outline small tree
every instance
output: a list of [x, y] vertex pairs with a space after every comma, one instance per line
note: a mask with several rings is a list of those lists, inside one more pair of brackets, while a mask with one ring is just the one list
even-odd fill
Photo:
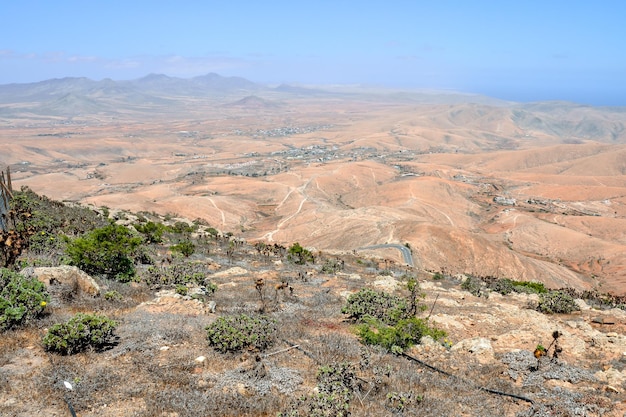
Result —
[[144, 224], [138, 223], [134, 225], [135, 229], [144, 236], [146, 243], [161, 243], [163, 234], [166, 228], [163, 224], [150, 221]]
[[186, 240], [184, 240], [175, 245], [171, 246], [171, 250], [174, 252], [178, 252], [182, 254], [183, 256], [188, 257], [192, 255], [195, 251], [195, 244], [190, 241]]
[[296, 264], [300, 265], [304, 265], [308, 262], [314, 263], [314, 258], [312, 253], [308, 249], [304, 248], [296, 241], [289, 249], [288, 254], [288, 258]]
[[124, 282], [129, 281], [135, 274], [135, 270], [131, 256], [142, 242], [141, 238], [133, 235], [129, 229], [121, 225], [110, 224], [104, 227], [95, 229], [84, 237], [78, 238], [68, 242], [66, 252], [70, 259], [70, 264], [78, 267], [89, 274], [98, 274]]

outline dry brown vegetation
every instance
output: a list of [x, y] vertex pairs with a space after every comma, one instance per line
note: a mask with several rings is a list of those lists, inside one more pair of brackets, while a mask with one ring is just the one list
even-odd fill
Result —
[[[157, 267], [164, 270], [186, 264], [218, 287], [206, 300], [177, 294], [172, 284], [159, 285], [148, 279], [150, 265], [138, 265], [140, 282], [126, 284], [100, 278], [101, 294], [95, 297], [74, 285], [56, 284], [45, 317], [28, 325], [5, 332], [0, 340], [0, 414], [10, 416], [67, 415], [67, 400], [80, 416], [199, 416], [214, 415], [255, 416], [299, 412], [285, 415], [339, 415], [320, 408], [319, 394], [324, 392], [318, 375], [321, 369], [344, 369], [340, 376], [349, 389], [346, 402], [350, 415], [460, 415], [525, 416], [562, 415], [617, 416], [624, 412], [624, 364], [626, 312], [619, 310], [592, 309], [580, 300], [581, 313], [548, 316], [529, 309], [536, 295], [491, 293], [488, 299], [475, 297], [460, 288], [461, 277], [444, 276], [434, 281], [433, 276], [391, 261], [354, 255], [339, 256], [316, 252], [316, 264], [297, 265], [289, 261], [285, 250], [267, 252], [239, 239], [232, 254], [229, 238], [204, 238], [201, 232], [194, 239], [197, 251], [187, 259], [166, 254], [164, 244], [146, 245]], [[352, 325], [340, 311], [348, 295], [366, 287], [406, 296], [406, 276], [416, 276], [424, 293], [430, 321], [448, 334], [445, 340], [424, 342], [406, 353], [429, 366], [359, 343]], [[103, 351], [87, 351], [67, 357], [44, 351], [41, 341], [50, 325], [66, 320], [76, 312], [96, 312], [118, 321], [115, 342]], [[220, 353], [208, 346], [205, 328], [219, 317], [243, 313], [253, 315], [262, 311], [276, 320], [278, 333], [273, 346], [262, 351]], [[540, 343], [548, 348], [548, 356], [536, 359], [531, 351]], [[560, 331], [558, 359], [551, 344], [553, 331]], [[133, 220], [133, 214], [112, 212], [113, 217]], [[324, 265], [334, 265], [335, 272], [325, 273]], [[64, 387], [64, 380], [74, 385], [71, 392]], [[331, 404], [342, 404], [338, 397], [333, 397]], [[103, 295], [115, 291], [115, 298]], [[216, 302], [212, 313], [209, 301]]]

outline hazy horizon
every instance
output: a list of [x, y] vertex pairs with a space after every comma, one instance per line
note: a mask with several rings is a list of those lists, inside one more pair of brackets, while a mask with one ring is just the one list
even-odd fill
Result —
[[261, 84], [361, 84], [396, 88], [449, 90], [478, 94], [513, 101], [561, 100], [594, 105], [626, 105], [626, 60], [621, 43], [626, 37], [626, 28], [620, 23], [626, 4], [612, 1], [596, 4], [573, 4], [564, 1], [544, 2], [531, 1], [521, 5], [509, 5], [487, 1], [473, 2], [448, 1], [425, 5], [409, 2], [354, 4], [323, 1], [304, 5], [281, 1], [264, 4], [241, 1], [217, 4], [193, 1], [174, 4], [141, 0], [130, 4], [114, 1], [102, 6], [70, 1], [50, 3], [28, 1], [0, 6], [0, 12], [9, 19], [0, 27], [0, 84], [36, 82], [54, 78], [75, 77], [122, 80], [138, 79], [153, 72], [183, 79], [214, 72], [224, 76], [239, 76]]

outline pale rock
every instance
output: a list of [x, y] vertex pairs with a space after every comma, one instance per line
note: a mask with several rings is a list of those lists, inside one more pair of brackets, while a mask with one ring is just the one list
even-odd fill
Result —
[[626, 379], [626, 375], [618, 370], [611, 367], [610, 366], [607, 370], [603, 371], [597, 371], [594, 375], [598, 380], [612, 386], [621, 386]]
[[420, 341], [420, 345], [425, 346], [427, 346], [433, 348], [440, 348], [445, 349], [440, 343], [436, 341], [430, 336], [423, 336]]
[[430, 321], [434, 322], [439, 327], [446, 329], [454, 328], [459, 329], [465, 329], [465, 326], [461, 323], [455, 318], [447, 315], [439, 314], [435, 314], [430, 317]]
[[360, 275], [355, 273], [349, 273], [351, 274], [343, 273], [340, 272], [335, 275], [338, 277], [344, 278], [350, 280], [357, 281], [362, 279]]
[[582, 339], [575, 335], [563, 332], [565, 333], [558, 339], [559, 345], [563, 348], [563, 352], [570, 355], [579, 356], [585, 355], [587, 353], [588, 347], [587, 343]]
[[390, 276], [377, 276], [375, 281], [371, 284], [375, 287], [387, 292], [392, 292], [399, 288], [399, 281], [394, 278]]
[[212, 300], [207, 303], [207, 308], [208, 312], [213, 313], [215, 313], [216, 309], [216, 302]]
[[250, 396], [251, 394], [248, 388], [247, 388], [245, 384], [241, 383], [237, 383], [236, 386], [236, 390], [240, 395], [245, 396]]
[[224, 271], [220, 271], [213, 274], [212, 277], [217, 278], [232, 276], [238, 276], [245, 275], [249, 272], [245, 269], [240, 267], [233, 267]]
[[197, 315], [206, 314], [208, 307], [205, 303], [198, 299], [193, 299], [188, 296], [182, 296], [176, 293], [175, 290], [168, 289], [159, 291], [156, 293], [156, 297], [152, 300], [144, 302], [137, 306], [137, 310], [144, 311], [148, 311], [152, 313], [161, 312], [167, 312], [172, 314]]
[[9, 407], [15, 405], [17, 403], [17, 399], [15, 398], [10, 398], [6, 400], [3, 405]]
[[346, 290], [342, 291], [339, 294], [341, 297], [347, 300], [353, 293], [353, 292]]
[[536, 294], [514, 293], [516, 292], [510, 294], [506, 297], [508, 297], [514, 300], [523, 304], [527, 304], [532, 302], [535, 303], [539, 301], [539, 296], [540, 295]]
[[459, 342], [452, 346], [450, 350], [453, 351], [469, 352], [475, 355], [480, 363], [485, 363], [490, 362], [493, 358], [494, 353], [493, 348], [489, 339], [478, 337], [470, 339], [465, 339]]
[[101, 290], [100, 287], [93, 278], [83, 271], [74, 266], [65, 265], [56, 267], [30, 267], [22, 270], [20, 274], [30, 277], [34, 277], [47, 286], [51, 287], [58, 284], [70, 286], [77, 285], [81, 292], [88, 294], [94, 297], [98, 296]]
[[579, 307], [581, 311], [586, 311], [591, 310], [591, 308], [584, 300], [580, 299], [575, 299], [574, 301], [577, 306]]
[[163, 346], [158, 349], [161, 351], [167, 351], [171, 348], [168, 346]]
[[438, 285], [437, 287], [436, 284], [432, 281], [424, 281], [419, 283], [421, 289], [426, 291], [435, 289], [438, 291], [442, 290], [441, 289]]
[[618, 319], [622, 319], [622, 320], [626, 319], [626, 310], [625, 310], [618, 308], [613, 308], [609, 310], [605, 312], [605, 313], [610, 315]]
[[497, 303], [502, 301], [504, 297], [505, 296], [497, 292], [496, 292], [493, 291], [489, 293], [489, 297], [491, 301]]
[[571, 320], [565, 322], [568, 326], [574, 329], [578, 329], [587, 332], [593, 332], [594, 330], [592, 326], [588, 323], [584, 321], [580, 320]]
[[200, 356], [194, 359], [195, 362], [201, 364], [205, 364], [207, 359], [205, 356]]
[[436, 306], [443, 306], [450, 307], [450, 306], [454, 307], [458, 307], [460, 304], [459, 300], [445, 298], [443, 299], [439, 298], [441, 299], [437, 299]]

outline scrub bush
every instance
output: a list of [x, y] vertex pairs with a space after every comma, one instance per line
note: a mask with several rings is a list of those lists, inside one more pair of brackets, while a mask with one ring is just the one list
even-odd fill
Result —
[[551, 291], [539, 295], [539, 300], [536, 307], [537, 311], [547, 314], [566, 314], [580, 310], [573, 297], [562, 291]]
[[67, 322], [53, 325], [43, 339], [43, 343], [46, 350], [66, 355], [77, 353], [85, 350], [91, 348], [99, 350], [110, 344], [111, 338], [117, 325], [115, 321], [111, 320], [104, 316], [78, 313]]
[[70, 264], [78, 267], [89, 274], [103, 275], [110, 279], [115, 279], [122, 282], [128, 282], [135, 276], [135, 270], [132, 255], [141, 243], [142, 239], [136, 236], [127, 228], [121, 225], [110, 224], [104, 227], [95, 229], [83, 237], [68, 241], [66, 252], [70, 260]]
[[0, 268], [0, 331], [6, 330], [12, 327], [24, 324], [40, 315], [43, 311], [49, 299], [44, 284], [39, 281], [35, 278], [28, 278], [16, 272], [4, 268]]
[[237, 352], [245, 350], [263, 350], [273, 344], [277, 329], [275, 320], [265, 315], [253, 316], [249, 316], [245, 314], [220, 317], [206, 328], [209, 345], [219, 352], [223, 353], [230, 352]]

